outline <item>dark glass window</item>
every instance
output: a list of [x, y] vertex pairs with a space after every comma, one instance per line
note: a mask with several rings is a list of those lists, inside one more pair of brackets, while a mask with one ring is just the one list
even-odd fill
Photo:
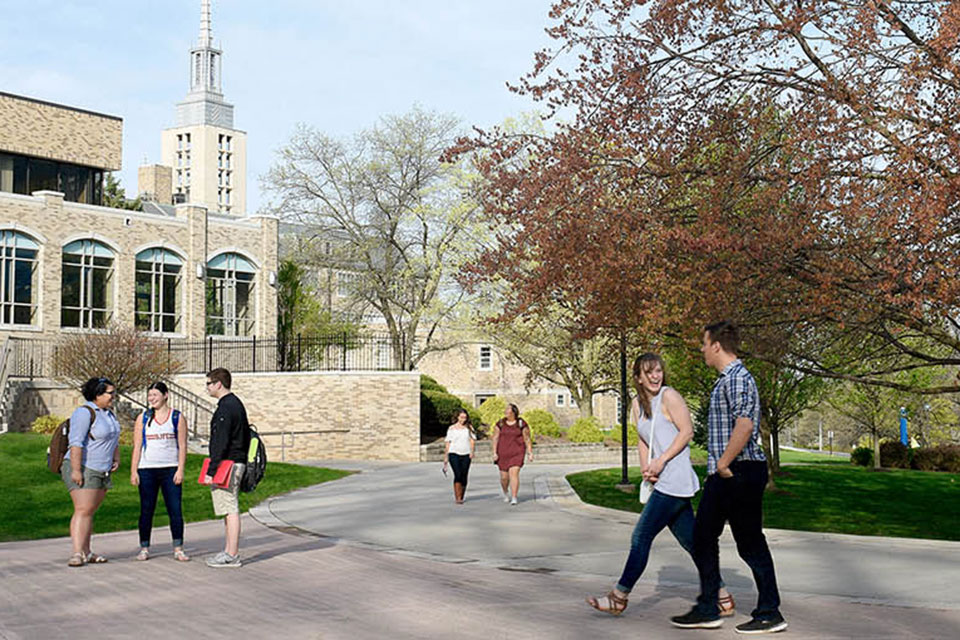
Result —
[[92, 240], [79, 240], [71, 243], [63, 248], [62, 258], [61, 327], [96, 328], [106, 327], [112, 317], [113, 297], [114, 254], [111, 249], [99, 242]]
[[103, 171], [99, 169], [10, 154], [0, 154], [0, 191], [23, 194], [27, 195], [35, 191], [50, 190], [63, 192], [66, 201], [94, 204], [102, 204], [102, 193]]
[[137, 255], [135, 266], [136, 293], [135, 316], [135, 324], [137, 328], [144, 331], [174, 333], [179, 330], [181, 313], [180, 292], [182, 261], [176, 254], [162, 248], [146, 249]]
[[36, 316], [38, 283], [37, 262], [39, 246], [33, 239], [21, 233], [10, 230], [2, 230], [0, 234], [0, 325], [34, 325]]
[[35, 159], [31, 159], [29, 163], [29, 193], [44, 190], [59, 191], [58, 168], [57, 163], [50, 161]]

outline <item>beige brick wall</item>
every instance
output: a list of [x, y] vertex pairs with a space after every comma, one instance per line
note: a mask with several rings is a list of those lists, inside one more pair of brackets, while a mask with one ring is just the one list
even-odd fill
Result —
[[[562, 427], [569, 427], [580, 415], [580, 408], [571, 405], [569, 390], [542, 379], [535, 378], [527, 385], [528, 369], [503, 356], [494, 348], [490, 370], [480, 370], [480, 348], [488, 343], [477, 342], [463, 344], [447, 350], [428, 354], [418, 364], [418, 371], [434, 378], [453, 394], [460, 397], [473, 406], [478, 406], [477, 395], [496, 395], [516, 404], [522, 412], [532, 409], [544, 409], [550, 411]], [[616, 397], [612, 395], [595, 395], [593, 402], [594, 415], [604, 424], [613, 424], [619, 421], [616, 411]], [[557, 395], [563, 395], [563, 406], [558, 406]]]
[[196, 125], [163, 130], [161, 137], [161, 163], [171, 167], [173, 171], [173, 187], [175, 192], [177, 185], [176, 173], [178, 169], [187, 169], [186, 165], [177, 165], [177, 153], [187, 151], [177, 147], [177, 134], [191, 134], [190, 160], [190, 193], [189, 202], [206, 205], [212, 213], [221, 209], [218, 201], [219, 139], [220, 134], [231, 136], [231, 181], [229, 187], [231, 189], [230, 214], [234, 215], [246, 213], [246, 132], [209, 125]]
[[205, 334], [204, 280], [196, 277], [198, 265], [205, 265], [208, 258], [222, 251], [237, 251], [250, 257], [259, 267], [256, 283], [256, 334], [260, 337], [273, 337], [276, 333], [276, 288], [269, 284], [270, 274], [277, 271], [277, 220], [269, 217], [233, 219], [207, 214], [201, 206], [178, 205], [176, 218], [62, 201], [62, 195], [51, 192], [39, 192], [34, 196], [0, 193], [0, 229], [15, 229], [35, 238], [41, 246], [39, 261], [38, 317], [34, 328], [0, 326], [0, 337], [7, 335], [50, 338], [60, 335], [61, 275], [62, 246], [75, 239], [90, 238], [102, 241], [116, 251], [114, 286], [114, 320], [124, 324], [134, 323], [135, 254], [148, 246], [163, 246], [187, 258], [182, 277], [183, 313], [181, 332], [172, 337], [203, 338]]
[[[287, 436], [271, 435], [264, 437], [270, 459], [281, 460], [281, 450], [286, 460], [333, 458], [419, 461], [419, 375], [415, 372], [313, 372], [301, 373], [234, 374], [232, 388], [244, 403], [250, 420], [263, 433], [287, 432]], [[176, 382], [197, 394], [206, 397], [204, 375], [183, 375], [176, 378]], [[327, 433], [299, 433], [320, 430]], [[284, 451], [281, 445], [281, 438], [287, 443]]]
[[168, 166], [153, 164], [138, 167], [138, 196], [145, 196], [150, 200], [161, 204], [172, 205], [172, 169]]
[[15, 153], [111, 170], [120, 170], [122, 163], [122, 120], [116, 117], [94, 113], [12, 95], [0, 92], [0, 150]]

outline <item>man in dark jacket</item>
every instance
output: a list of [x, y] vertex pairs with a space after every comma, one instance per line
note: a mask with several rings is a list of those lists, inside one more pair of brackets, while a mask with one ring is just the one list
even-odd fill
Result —
[[[244, 405], [231, 390], [232, 376], [226, 368], [215, 368], [207, 374], [206, 387], [208, 394], [218, 399], [218, 406], [211, 420], [209, 447], [210, 462], [206, 481], [211, 484], [211, 492], [215, 514], [225, 516], [225, 550], [207, 560], [206, 564], [211, 567], [240, 567], [239, 544], [241, 525], [238, 500], [239, 487], [247, 459], [250, 442], [250, 429]], [[227, 460], [234, 462], [227, 487], [218, 487], [212, 484], [213, 478], [210, 474], [215, 473], [221, 462]]]

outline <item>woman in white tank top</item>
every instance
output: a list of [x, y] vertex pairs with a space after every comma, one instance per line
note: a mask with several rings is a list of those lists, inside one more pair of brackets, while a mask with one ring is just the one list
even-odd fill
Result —
[[179, 561], [190, 561], [183, 549], [184, 522], [182, 512], [182, 487], [186, 457], [188, 427], [186, 418], [167, 405], [168, 390], [164, 382], [156, 382], [149, 387], [147, 397], [149, 408], [139, 416], [135, 424], [133, 450], [131, 462], [131, 483], [139, 488], [141, 509], [139, 521], [140, 549], [136, 559], [147, 560], [150, 556], [149, 551], [153, 519], [158, 495], [161, 491], [169, 518], [175, 559]]
[[[681, 395], [665, 385], [664, 363], [658, 354], [646, 353], [636, 359], [633, 367], [634, 383], [638, 393], [632, 404], [632, 416], [639, 436], [638, 449], [643, 477], [653, 483], [654, 489], [642, 512], [632, 535], [631, 548], [621, 577], [614, 589], [605, 595], [586, 598], [589, 605], [602, 612], [619, 615], [626, 609], [630, 592], [645, 569], [653, 540], [664, 528], [669, 527], [675, 538], [692, 557], [694, 517], [691, 500], [699, 488], [699, 482], [690, 460], [689, 443], [694, 435], [689, 411]], [[722, 617], [732, 616], [735, 612], [734, 600], [721, 583], [718, 598]], [[652, 454], [648, 465], [648, 452], [651, 445]]]

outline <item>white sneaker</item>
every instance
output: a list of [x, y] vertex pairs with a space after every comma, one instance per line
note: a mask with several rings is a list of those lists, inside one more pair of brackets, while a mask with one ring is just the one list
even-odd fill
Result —
[[510, 500], [510, 496], [509, 493], [502, 490], [501, 489], [501, 494], [504, 502], [509, 504]]
[[516, 497], [512, 497], [510, 500], [510, 501], [511, 506], [516, 506], [518, 503], [518, 501]]

